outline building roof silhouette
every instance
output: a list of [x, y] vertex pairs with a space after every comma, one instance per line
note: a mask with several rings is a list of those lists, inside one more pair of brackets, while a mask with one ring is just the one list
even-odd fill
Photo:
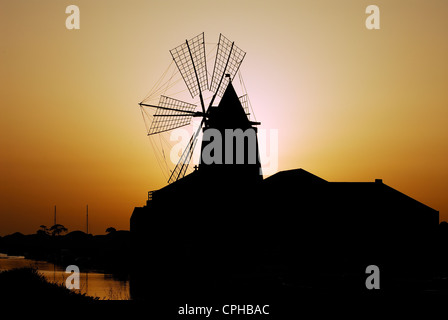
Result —
[[271, 176], [265, 179], [265, 184], [277, 183], [284, 184], [300, 184], [309, 183], [316, 184], [323, 183], [327, 182], [327, 181], [305, 170], [300, 168], [301, 169], [295, 169], [283, 171], [278, 172]]

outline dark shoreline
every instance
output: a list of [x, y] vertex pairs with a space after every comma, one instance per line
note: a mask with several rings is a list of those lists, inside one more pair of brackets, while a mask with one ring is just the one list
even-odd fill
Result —
[[125, 275], [129, 274], [130, 231], [118, 231], [112, 232], [106, 235], [95, 235], [87, 234], [81, 231], [74, 231], [65, 235], [57, 236], [53, 236], [38, 234], [25, 235], [17, 232], [0, 238], [0, 252], [12, 256], [23, 256], [27, 259], [41, 261], [45, 261], [65, 268], [69, 265], [75, 265], [84, 270], [98, 270], [102, 272], [126, 276]]
[[0, 297], [1, 301], [24, 301], [32, 301], [36, 302], [45, 301], [52, 301], [56, 302], [60, 301], [81, 302], [93, 302], [99, 299], [92, 297], [69, 290], [62, 284], [52, 283], [46, 280], [44, 276], [38, 273], [37, 269], [31, 268], [19, 268], [0, 272], [0, 286], [1, 284]]

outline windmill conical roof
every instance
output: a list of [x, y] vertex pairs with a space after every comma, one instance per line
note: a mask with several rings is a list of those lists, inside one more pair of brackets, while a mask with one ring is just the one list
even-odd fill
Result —
[[244, 130], [250, 127], [250, 123], [245, 112], [236, 92], [231, 82], [230, 81], [218, 106], [211, 108], [210, 113], [209, 122], [209, 126], [219, 129], [235, 129], [240, 128]]

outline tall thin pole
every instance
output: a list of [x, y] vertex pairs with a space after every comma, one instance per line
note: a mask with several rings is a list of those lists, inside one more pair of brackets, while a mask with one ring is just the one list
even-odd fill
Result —
[[86, 207], [86, 233], [89, 234], [88, 217], [88, 204]]

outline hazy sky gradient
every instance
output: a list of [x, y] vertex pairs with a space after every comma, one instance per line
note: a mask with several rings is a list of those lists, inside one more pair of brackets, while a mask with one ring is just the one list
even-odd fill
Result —
[[[138, 105], [171, 62], [169, 50], [204, 31], [208, 48], [212, 49], [221, 32], [247, 52], [241, 71], [258, 121], [262, 122], [261, 129], [279, 129], [279, 170], [303, 168], [330, 181], [371, 181], [381, 177], [385, 183], [439, 211], [441, 221], [448, 219], [448, 2], [443, 0], [413, 1], [409, 0], [381, 1], [342, 0], [266, 1], [100, 1], [24, 1], [2, 0], [0, 4], [0, 85], [1, 91], [0, 236], [14, 232], [33, 233], [43, 224], [52, 225], [54, 204], [58, 209], [58, 221], [70, 230], [85, 230], [85, 205], [89, 204], [90, 232], [103, 233], [108, 226], [127, 230], [133, 207], [144, 205], [147, 191], [163, 187], [166, 183], [147, 137]], [[381, 30], [367, 30], [365, 8], [371, 4], [377, 4], [381, 11]], [[81, 30], [67, 30], [65, 8], [71, 4], [79, 5], [81, 15]]]

